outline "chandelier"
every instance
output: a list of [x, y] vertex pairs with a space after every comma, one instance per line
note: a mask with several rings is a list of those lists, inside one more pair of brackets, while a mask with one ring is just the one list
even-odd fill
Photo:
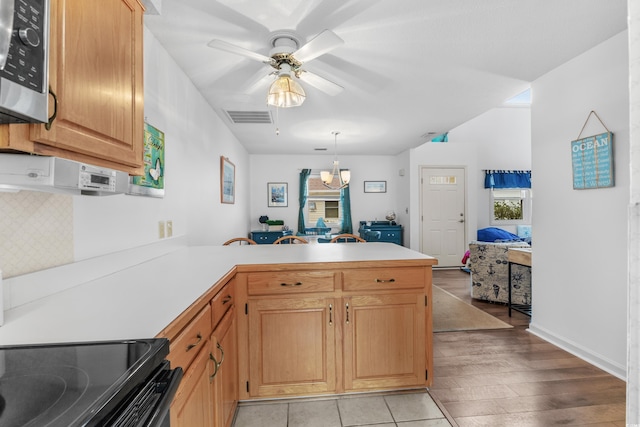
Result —
[[272, 83], [269, 89], [267, 97], [267, 104], [276, 107], [283, 108], [296, 107], [302, 105], [306, 97], [306, 95], [301, 85], [292, 78], [292, 74], [291, 65], [284, 63], [280, 65], [280, 70], [278, 74], [278, 78]]
[[[337, 131], [333, 131], [334, 139], [335, 155], [333, 163], [333, 168], [331, 172], [327, 171], [321, 171], [321, 179], [324, 186], [330, 189], [334, 190], [338, 190], [347, 187], [350, 181], [350, 170], [340, 170], [339, 166], [339, 162], [337, 156], [337, 136], [341, 133]], [[332, 186], [333, 181], [336, 174], [338, 179], [338, 186]]]

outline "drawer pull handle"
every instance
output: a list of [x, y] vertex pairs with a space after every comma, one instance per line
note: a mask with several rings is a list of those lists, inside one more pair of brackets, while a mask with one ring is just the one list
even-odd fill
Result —
[[223, 299], [222, 304], [224, 305], [228, 303], [232, 300], [232, 296], [230, 295], [228, 295]]
[[346, 303], [346, 324], [349, 324], [350, 323], [349, 316], [349, 303]]
[[189, 351], [195, 347], [199, 345], [199, 344], [202, 340], [202, 336], [201, 333], [198, 332], [197, 336], [198, 340], [195, 343], [187, 345], [186, 347], [186, 351]]
[[52, 89], [50, 85], [49, 87], [49, 95], [50, 93], [53, 98], [54, 102], [54, 111], [52, 115], [49, 119], [47, 123], [45, 123], [45, 128], [47, 131], [51, 129], [53, 123], [57, 116], [58, 99], [55, 93]]
[[332, 317], [332, 313], [333, 307], [332, 309], [332, 304], [329, 304], [329, 325], [332, 326], [333, 324]]
[[376, 279], [376, 282], [379, 283], [394, 283], [395, 281], [395, 279], [393, 278], [389, 279]]
[[208, 377], [211, 383], [217, 374], [219, 369], [219, 367], [220, 365], [213, 355], [214, 354], [210, 353], [209, 357], [212, 362], [213, 360], [213, 362], [215, 369], [214, 373]]
[[281, 283], [281, 286], [286, 287], [302, 286], [302, 282], [297, 282], [295, 283], [291, 283], [293, 284], [287, 283]]
[[225, 357], [224, 351], [220, 343], [217, 343], [217, 348], [220, 350], [221, 354], [221, 360], [218, 362], [217, 363], [218, 367], [220, 367], [224, 361]]

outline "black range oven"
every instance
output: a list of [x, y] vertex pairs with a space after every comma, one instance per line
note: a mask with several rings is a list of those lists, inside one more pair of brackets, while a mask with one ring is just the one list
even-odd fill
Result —
[[163, 339], [91, 342], [0, 347], [0, 427], [46, 426], [50, 427], [103, 426], [169, 426], [169, 407], [182, 376], [182, 368], [170, 369], [169, 362], [165, 360], [169, 350], [168, 340]]

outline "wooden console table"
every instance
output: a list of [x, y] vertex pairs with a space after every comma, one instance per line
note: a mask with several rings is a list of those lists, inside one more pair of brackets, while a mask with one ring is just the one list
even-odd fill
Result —
[[532, 268], [532, 263], [531, 258], [532, 252], [532, 248], [509, 248], [507, 253], [508, 265], [508, 313], [510, 318], [512, 309], [527, 315], [531, 317], [532, 309], [530, 304], [512, 304], [512, 285], [511, 280], [512, 264], [518, 264]]

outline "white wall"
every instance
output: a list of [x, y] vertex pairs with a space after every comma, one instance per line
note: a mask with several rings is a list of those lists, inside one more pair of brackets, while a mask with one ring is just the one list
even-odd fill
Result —
[[426, 143], [419, 147], [410, 151], [411, 176], [410, 180], [411, 248], [420, 251], [420, 168], [424, 166], [446, 167], [453, 166], [466, 167], [467, 187], [466, 241], [476, 240], [476, 229], [489, 226], [489, 190], [484, 189], [484, 169], [518, 169], [527, 170], [531, 169], [530, 109], [521, 107], [505, 107], [493, 109], [450, 131], [448, 135], [449, 143]]
[[[323, 170], [330, 170], [334, 156], [326, 155], [250, 155], [251, 174], [250, 179], [250, 225], [252, 230], [260, 230], [259, 216], [266, 215], [271, 219], [282, 219], [293, 231], [297, 230], [298, 211], [299, 179], [300, 170], [304, 168]], [[373, 220], [383, 220], [388, 211], [400, 212], [401, 208], [397, 203], [396, 196], [400, 184], [395, 156], [339, 156], [340, 167], [349, 169], [351, 173], [350, 189], [353, 231], [356, 235], [360, 221]], [[267, 182], [288, 182], [288, 207], [267, 207]], [[365, 181], [387, 181], [387, 193], [364, 193], [363, 187]]]
[[628, 300], [627, 351], [627, 410], [626, 423], [631, 426], [640, 424], [640, 256], [640, 131], [640, 2], [628, 2], [629, 18], [629, 61], [630, 111], [630, 164], [630, 178], [631, 196], [629, 206], [629, 259]]
[[[627, 303], [627, 209], [629, 201], [629, 105], [627, 32], [625, 31], [538, 79], [532, 84], [532, 158], [534, 203], [533, 214], [533, 312], [531, 331], [565, 348], [623, 378], [625, 374]], [[570, 141], [576, 140], [591, 110], [597, 113], [614, 135], [615, 188], [573, 190]], [[592, 118], [582, 136], [592, 135], [603, 131], [597, 120]]]
[[451, 130], [448, 135], [449, 143], [473, 143], [480, 148], [476, 154], [477, 164], [482, 169], [528, 170], [531, 166], [531, 111], [529, 107], [506, 107], [492, 109], [465, 123]]
[[395, 157], [395, 168], [397, 171], [397, 181], [396, 204], [398, 208], [396, 211], [398, 223], [403, 225], [403, 240], [404, 246], [410, 247], [410, 237], [413, 232], [410, 219], [411, 215], [411, 161], [410, 157], [411, 151], [408, 150]]
[[[145, 76], [145, 120], [165, 133], [165, 183], [166, 195], [163, 199], [121, 195], [105, 197], [73, 196], [73, 227], [74, 257], [76, 261], [159, 242], [158, 221], [172, 220], [174, 237], [186, 239], [189, 244], [219, 244], [231, 237], [244, 234], [249, 222], [249, 156], [221, 120], [146, 27], [144, 32]], [[236, 165], [236, 204], [220, 204], [220, 155], [228, 157]], [[56, 229], [59, 224], [49, 223], [48, 228]]]
[[[477, 229], [491, 226], [491, 215], [490, 190], [484, 188], [484, 170], [531, 170], [531, 112], [529, 107], [503, 107], [493, 109], [454, 129], [449, 134], [449, 141], [454, 143], [460, 141], [472, 141], [480, 147], [477, 151], [478, 178], [477, 195]], [[516, 233], [516, 226], [501, 225], [500, 228]], [[476, 237], [475, 230], [470, 230], [469, 240], [474, 240]]]

